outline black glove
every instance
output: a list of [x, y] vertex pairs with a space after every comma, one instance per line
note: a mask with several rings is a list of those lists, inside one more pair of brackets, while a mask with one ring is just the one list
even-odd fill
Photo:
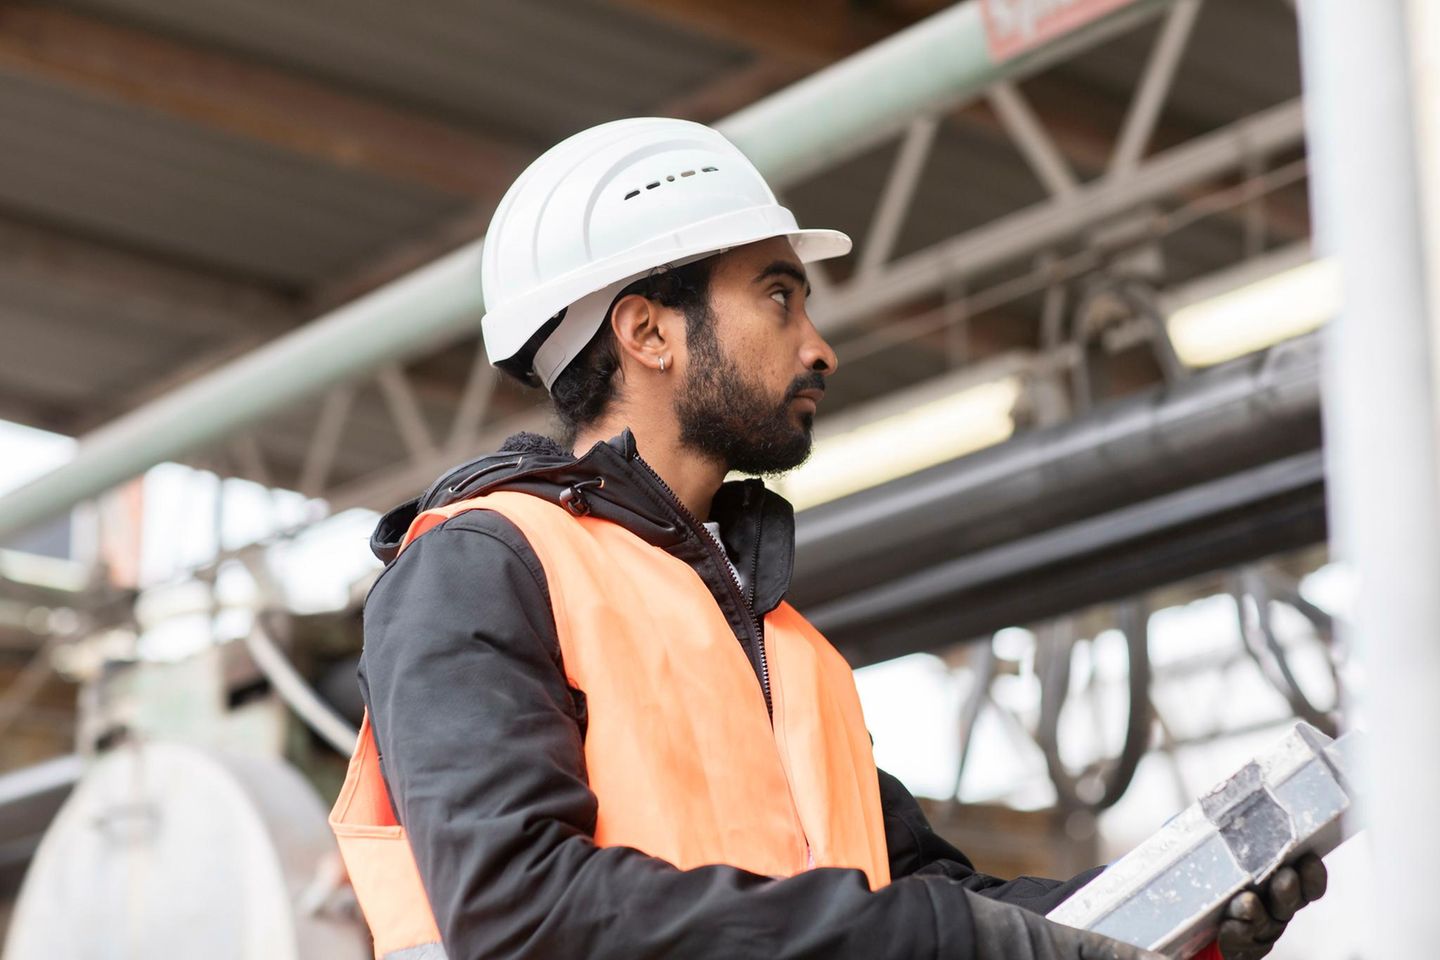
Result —
[[1256, 960], [1268, 954], [1290, 920], [1299, 909], [1324, 895], [1327, 883], [1327, 871], [1322, 861], [1313, 854], [1307, 854], [1291, 865], [1280, 868], [1256, 891], [1246, 891], [1234, 897], [1227, 906], [1218, 931], [1217, 941], [1224, 960]]
[[985, 958], [1004, 958], [1008, 960], [1165, 960], [1160, 955], [1090, 932], [1055, 923], [1019, 907], [989, 899], [966, 891], [976, 934], [977, 956]]

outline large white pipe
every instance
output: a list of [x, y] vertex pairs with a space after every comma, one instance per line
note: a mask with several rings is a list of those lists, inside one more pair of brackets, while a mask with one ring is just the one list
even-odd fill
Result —
[[[1373, 944], [1367, 958], [1433, 957], [1440, 939], [1440, 916], [1430, 895], [1440, 848], [1435, 802], [1440, 793], [1440, 468], [1436, 426], [1440, 426], [1435, 308], [1426, 272], [1440, 270], [1440, 217], [1433, 216], [1440, 173], [1431, 146], [1417, 137], [1417, 126], [1433, 134], [1438, 99], [1434, 0], [1305, 0], [1300, 9], [1317, 251], [1338, 260], [1345, 302], [1328, 335], [1323, 404], [1333, 551], [1353, 574], [1355, 590], [1351, 635], [1367, 676], [1361, 708], [1369, 726], [1364, 791], [1376, 872], [1374, 903], [1346, 905]], [[1427, 61], [1414, 55], [1428, 46]]]
[[[181, 457], [330, 386], [392, 362], [429, 351], [476, 329], [483, 307], [479, 282], [480, 241], [476, 241], [84, 436], [73, 461], [0, 498], [0, 540], [134, 476], [158, 462]], [[970, 0], [933, 16], [720, 122], [717, 127], [741, 148], [774, 185], [782, 186], [897, 131], [914, 117], [944, 103], [975, 95], [992, 83], [1032, 70], [1056, 57], [1105, 38], [1164, 7], [1170, 0], [1137, 0], [1054, 43], [1013, 60], [995, 64], [988, 53], [979, 2]]]

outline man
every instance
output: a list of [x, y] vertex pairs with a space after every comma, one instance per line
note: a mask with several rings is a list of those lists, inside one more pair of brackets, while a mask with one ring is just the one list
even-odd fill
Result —
[[[381, 522], [372, 546], [389, 565], [367, 600], [361, 684], [369, 713], [332, 821], [381, 957], [984, 958], [1133, 960], [1149, 953], [1047, 922], [1041, 916], [1094, 875], [1061, 881], [990, 879], [933, 832], [904, 786], [875, 768], [848, 665], [784, 600], [793, 557], [793, 510], [759, 481], [723, 483], [730, 470], [759, 474], [789, 470], [808, 456], [813, 418], [837, 359], [807, 313], [806, 262], [847, 253], [849, 239], [832, 231], [800, 231], [744, 156], [712, 129], [682, 121], [649, 119], [609, 123], [569, 138], [533, 163], [502, 200], [484, 246], [485, 345], [501, 370], [550, 389], [564, 442], [522, 433], [497, 453], [461, 466]], [[1232, 903], [1225, 957], [1260, 957], [1294, 911], [1324, 886], [1317, 860]]]

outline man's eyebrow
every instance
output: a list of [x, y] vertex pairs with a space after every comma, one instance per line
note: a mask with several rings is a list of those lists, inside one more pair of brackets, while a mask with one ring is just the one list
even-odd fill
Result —
[[804, 271], [792, 262], [785, 260], [776, 260], [767, 265], [752, 281], [752, 283], [760, 283], [772, 277], [781, 276], [790, 278], [804, 286], [807, 297], [811, 295], [811, 286]]

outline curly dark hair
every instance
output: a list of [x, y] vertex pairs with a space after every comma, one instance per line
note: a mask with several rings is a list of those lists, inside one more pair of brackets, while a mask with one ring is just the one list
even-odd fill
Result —
[[[553, 406], [561, 428], [560, 442], [567, 447], [572, 446], [580, 430], [598, 420], [604, 413], [614, 398], [617, 386], [615, 376], [620, 367], [620, 356], [607, 309], [606, 318], [592, 339], [553, 383], [550, 390]], [[624, 288], [611, 304], [611, 310], [622, 297], [638, 294], [665, 307], [681, 311], [686, 319], [687, 338], [694, 339], [713, 319], [709, 303], [709, 287], [712, 262], [707, 258], [641, 278]]]

